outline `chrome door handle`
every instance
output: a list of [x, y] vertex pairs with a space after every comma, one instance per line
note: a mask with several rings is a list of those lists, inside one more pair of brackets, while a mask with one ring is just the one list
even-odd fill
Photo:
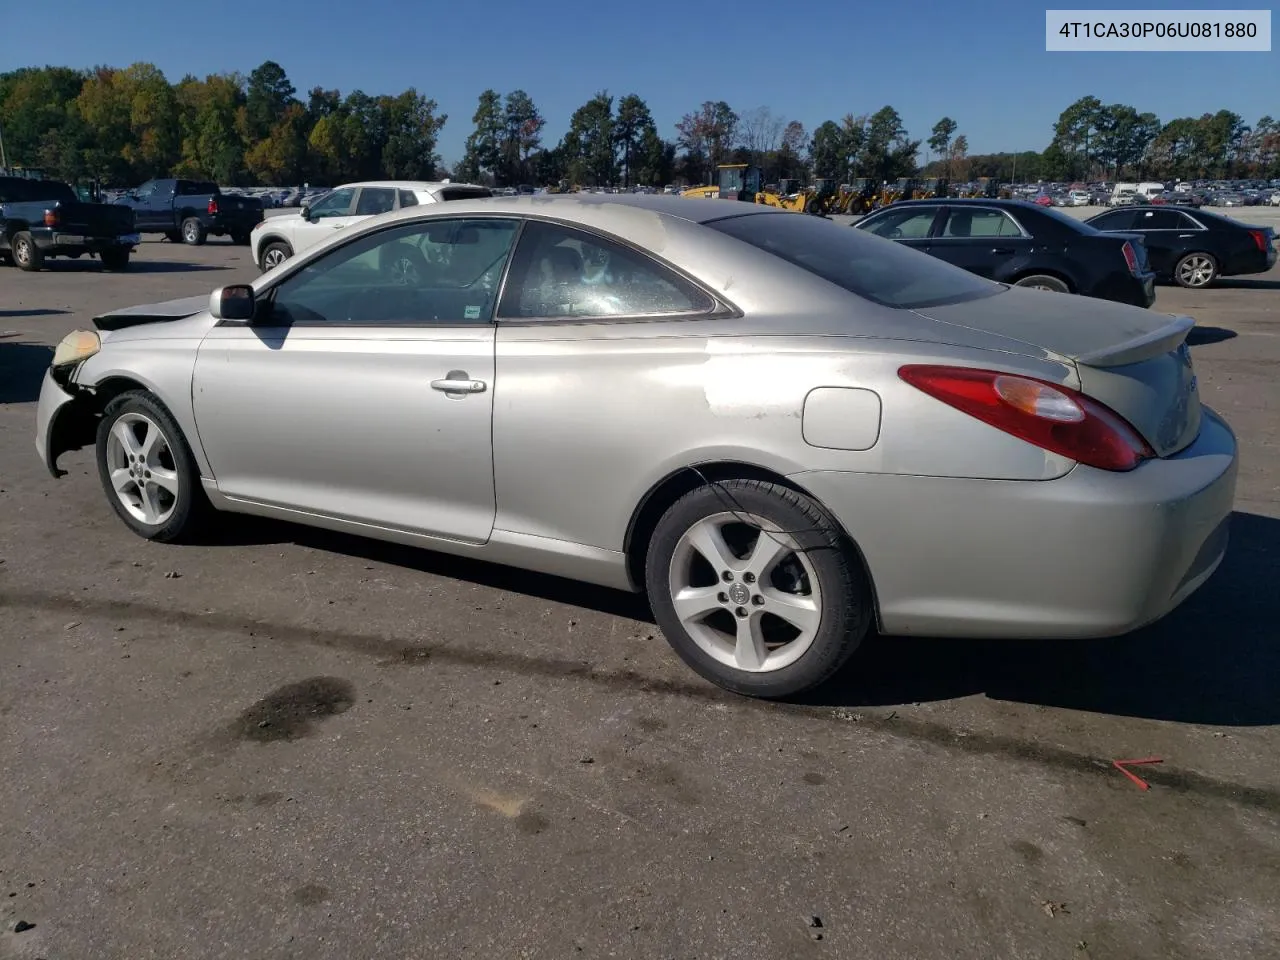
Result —
[[445, 378], [431, 381], [431, 388], [438, 391], [448, 393], [477, 393], [484, 392], [487, 386], [484, 381], [460, 378]]

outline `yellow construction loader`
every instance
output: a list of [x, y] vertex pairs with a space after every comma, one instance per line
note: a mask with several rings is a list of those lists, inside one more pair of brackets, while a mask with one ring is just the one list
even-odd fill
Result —
[[929, 178], [920, 183], [912, 192], [912, 199], [931, 199], [946, 198], [949, 194], [949, 181], [944, 178]]
[[685, 189], [680, 195], [684, 197], [715, 199], [728, 199], [742, 201], [754, 200], [760, 190], [760, 174], [757, 168], [748, 164], [722, 164], [717, 167], [717, 183], [713, 186], [704, 185]]
[[793, 190], [798, 181], [790, 179], [780, 179], [777, 184], [767, 184], [755, 194], [754, 199], [756, 203], [772, 206], [791, 211], [802, 212], [809, 197], [809, 191], [800, 189], [797, 185]]

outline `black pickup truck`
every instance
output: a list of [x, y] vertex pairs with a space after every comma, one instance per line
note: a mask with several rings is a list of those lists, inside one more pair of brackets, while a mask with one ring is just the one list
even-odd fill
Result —
[[252, 228], [263, 219], [262, 202], [257, 198], [223, 195], [216, 183], [179, 179], [155, 179], [147, 182], [126, 194], [117, 203], [133, 209], [138, 230], [143, 233], [162, 233], [175, 243], [179, 241], [192, 245], [202, 245], [208, 236], [230, 236], [235, 243], [248, 244]]
[[115, 205], [80, 201], [72, 187], [64, 182], [0, 176], [0, 259], [11, 261], [25, 271], [38, 271], [46, 258], [96, 255], [106, 270], [124, 270], [127, 266], [133, 249], [140, 242], [132, 211]]

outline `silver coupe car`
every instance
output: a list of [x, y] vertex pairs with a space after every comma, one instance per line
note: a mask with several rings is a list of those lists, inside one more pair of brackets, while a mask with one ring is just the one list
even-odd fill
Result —
[[646, 593], [658, 624], [678, 654], [703, 677], [741, 694], [784, 698], [826, 680], [875, 626], [885, 635], [1083, 639], [1124, 633], [1164, 616], [1210, 577], [1225, 553], [1237, 471], [1237, 442], [1227, 423], [1201, 405], [1186, 337], [1194, 321], [1107, 302], [1007, 287], [865, 232], [755, 204], [630, 195], [466, 199], [385, 214], [340, 232], [246, 285], [103, 316], [59, 345], [39, 398], [36, 448], [53, 475], [63, 452], [92, 445], [105, 495], [123, 522], [144, 538], [178, 542], [214, 510], [265, 515]]

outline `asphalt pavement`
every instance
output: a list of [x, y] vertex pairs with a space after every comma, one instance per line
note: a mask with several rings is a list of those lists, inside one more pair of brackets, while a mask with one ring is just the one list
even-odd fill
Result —
[[[129, 533], [106, 504], [87, 451], [64, 457], [69, 476], [51, 479], [32, 448], [37, 387], [57, 339], [109, 308], [199, 293], [256, 275], [246, 249], [215, 240], [200, 248], [147, 241], [127, 275], [58, 260], [38, 275], [0, 268], [0, 958], [360, 959], [365, 958], [969, 958], [1280, 958], [1280, 382], [1280, 270], [1197, 292], [1160, 287], [1155, 309], [1197, 317], [1193, 350], [1205, 401], [1228, 417], [1243, 444], [1239, 494], [1229, 557], [1209, 583], [1169, 619], [1125, 639], [1060, 644], [873, 639], [836, 681], [801, 705], [764, 704], [719, 693], [680, 665], [634, 596], [278, 523], [230, 518], [202, 546], [148, 544]], [[1161, 759], [1134, 769], [1146, 791], [1113, 767], [1114, 759]]]

